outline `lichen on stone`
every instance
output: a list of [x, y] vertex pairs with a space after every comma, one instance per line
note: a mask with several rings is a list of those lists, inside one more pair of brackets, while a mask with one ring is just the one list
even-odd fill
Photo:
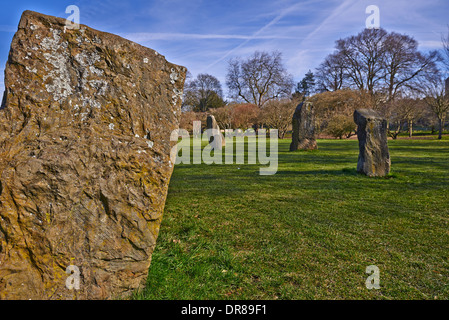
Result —
[[[25, 12], [14, 37], [5, 70], [6, 104], [0, 111], [0, 124], [10, 136], [0, 148], [5, 157], [0, 163], [1, 186], [4, 191], [0, 195], [0, 299], [106, 299], [129, 293], [145, 284], [152, 253], [155, 246], [173, 164], [169, 162], [172, 143], [169, 139], [170, 133], [178, 127], [178, 119], [175, 115], [179, 110], [185, 76], [182, 68], [166, 61], [164, 57], [153, 50], [117, 36], [82, 26], [80, 30], [64, 30], [66, 20], [31, 12]], [[65, 286], [65, 269], [69, 264], [79, 266], [81, 271], [81, 287], [75, 296]], [[147, 211], [151, 211], [150, 222], [144, 218]], [[38, 26], [32, 30], [31, 24]]]

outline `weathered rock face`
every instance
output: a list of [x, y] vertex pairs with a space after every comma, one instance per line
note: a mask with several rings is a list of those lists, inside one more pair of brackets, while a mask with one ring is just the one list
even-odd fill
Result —
[[[114, 35], [97, 31], [82, 25], [79, 30], [64, 30], [65, 20], [25, 10], [13, 40], [5, 72], [5, 91], [0, 117], [0, 299], [103, 299], [119, 297], [144, 284], [157, 238], [173, 166], [170, 160], [170, 150], [175, 142], [170, 142], [170, 132], [178, 128], [182, 90], [185, 78], [185, 68], [169, 63], [155, 51]], [[66, 269], [71, 264], [79, 269], [80, 288], [69, 290], [66, 286]]]
[[369, 176], [386, 176], [390, 171], [390, 166], [391, 164], [387, 141], [387, 122], [378, 113], [373, 110], [367, 109], [362, 109], [354, 111], [354, 120], [358, 127], [357, 130], [357, 134], [359, 142], [359, 154], [357, 166], [357, 171], [365, 174]]
[[207, 129], [215, 129], [217, 134], [210, 133], [208, 136], [209, 142], [214, 150], [216, 150], [221, 149], [224, 145], [225, 147], [225, 140], [222, 134], [221, 133], [220, 128], [214, 116], [212, 115], [208, 115], [207, 118]]
[[307, 102], [302, 102], [297, 106], [292, 119], [292, 141], [290, 145], [290, 151], [298, 150], [299, 149], [304, 150], [308, 150], [317, 149], [317, 146], [315, 134], [315, 127], [313, 103], [305, 101]]

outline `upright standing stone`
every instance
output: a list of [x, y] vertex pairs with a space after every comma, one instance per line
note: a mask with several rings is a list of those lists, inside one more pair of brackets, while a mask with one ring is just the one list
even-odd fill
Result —
[[311, 102], [303, 101], [297, 106], [292, 119], [292, 141], [290, 145], [290, 151], [294, 151], [300, 149], [304, 150], [308, 150], [317, 149], [317, 146], [315, 134], [315, 126], [313, 105]]
[[221, 133], [220, 128], [214, 116], [212, 115], [208, 115], [207, 118], [207, 129], [211, 130], [210, 129], [214, 130], [214, 132], [208, 131], [208, 136], [209, 142], [214, 150], [216, 150], [221, 149], [224, 145], [225, 147], [225, 140], [222, 134]]
[[[170, 151], [176, 142], [170, 142], [170, 133], [179, 126], [181, 97], [186, 69], [170, 63], [157, 52], [115, 35], [94, 30], [84, 25], [72, 30], [65, 27], [66, 20], [25, 10], [13, 39], [5, 71], [5, 93], [0, 113], [0, 299], [103, 299], [120, 297], [145, 284], [152, 254], [158, 234], [173, 166], [170, 160]], [[79, 278], [79, 290], [69, 285], [76, 283]]]
[[376, 111], [368, 109], [361, 109], [354, 112], [354, 120], [357, 125], [357, 135], [359, 142], [359, 154], [357, 166], [357, 171], [368, 176], [386, 176], [390, 171], [390, 158], [387, 141], [387, 121], [380, 116]]

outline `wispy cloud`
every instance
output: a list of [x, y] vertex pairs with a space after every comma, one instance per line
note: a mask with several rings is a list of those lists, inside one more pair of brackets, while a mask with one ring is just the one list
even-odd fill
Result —
[[[412, 36], [419, 42], [421, 50], [432, 50], [441, 48], [441, 35], [447, 32], [449, 0], [394, 0], [244, 0], [209, 1], [201, 0], [131, 0], [127, 1], [105, 0], [73, 0], [73, 4], [79, 5], [81, 13], [81, 23], [100, 30], [117, 34], [158, 51], [170, 61], [187, 67], [194, 76], [202, 72], [210, 73], [224, 83], [227, 66], [226, 60], [233, 56], [247, 56], [256, 51], [270, 51], [277, 50], [282, 52], [285, 64], [289, 72], [299, 81], [309, 69], [314, 70], [323, 60], [325, 56], [334, 50], [335, 40], [356, 34], [365, 27], [366, 6], [374, 4], [380, 8], [381, 26], [389, 31], [395, 31]], [[18, 18], [23, 10], [23, 1], [6, 1], [0, 14], [0, 58], [0, 65], [6, 61], [13, 33], [17, 28]], [[50, 15], [65, 16], [65, 5], [56, 0], [41, 0], [25, 9], [33, 9]]]
[[288, 67], [294, 65], [298, 68], [297, 73], [304, 74], [310, 69], [317, 67], [316, 62], [315, 63], [317, 56], [327, 55], [330, 43], [338, 39], [332, 38], [336, 22], [340, 22], [348, 14], [349, 10], [356, 0], [345, 0], [343, 2], [330, 12], [330, 14], [303, 39], [298, 46], [299, 50], [294, 54], [289, 55], [287, 62]]
[[0, 32], [8, 32], [12, 33], [17, 31], [17, 26], [4, 25], [0, 25]]
[[432, 50], [436, 50], [441, 49], [443, 48], [443, 44], [442, 41], [431, 40], [425, 41], [425, 40], [419, 42], [421, 48], [424, 48]]
[[224, 60], [232, 54], [244, 46], [250, 41], [258, 38], [261, 34], [269, 29], [282, 19], [282, 18], [291, 13], [298, 10], [306, 5], [310, 3], [310, 1], [306, 1], [308, 2], [298, 3], [290, 6], [282, 11], [268, 23], [259, 29], [239, 45], [228, 51], [222, 56], [218, 59], [214, 61], [205, 68], [208, 69], [212, 67], [218, 63]]
[[271, 39], [298, 39], [299, 37], [288, 36], [275, 34], [276, 35], [251, 35], [229, 34], [210, 34], [188, 33], [155, 33], [144, 32], [140, 33], [123, 33], [119, 35], [125, 38], [137, 42], [146, 42], [154, 40], [176, 41], [189, 40], [224, 39], [247, 40], [262, 39], [266, 40]]

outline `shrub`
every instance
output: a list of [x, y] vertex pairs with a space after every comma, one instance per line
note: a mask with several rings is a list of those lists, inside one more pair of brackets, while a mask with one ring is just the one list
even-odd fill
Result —
[[336, 138], [342, 139], [343, 137], [348, 138], [354, 134], [355, 134], [356, 125], [354, 122], [352, 117], [347, 115], [337, 114], [332, 117], [329, 121], [326, 128], [325, 132]]
[[240, 129], [245, 130], [259, 124], [260, 109], [256, 105], [247, 103], [248, 104], [233, 104], [227, 105], [221, 108], [213, 109], [211, 112], [214, 116], [220, 128], [227, 129]]
[[197, 112], [190, 111], [186, 112], [182, 112], [179, 127], [180, 129], [184, 129], [188, 131], [191, 135], [193, 132], [193, 121], [201, 121], [202, 129], [206, 126], [206, 122], [207, 114], [203, 112]]
[[270, 128], [278, 129], [278, 137], [282, 140], [291, 125], [292, 121], [292, 117], [295, 110], [297, 104], [297, 100], [282, 99], [284, 100], [273, 100], [264, 105], [261, 111], [261, 122], [266, 126]]

